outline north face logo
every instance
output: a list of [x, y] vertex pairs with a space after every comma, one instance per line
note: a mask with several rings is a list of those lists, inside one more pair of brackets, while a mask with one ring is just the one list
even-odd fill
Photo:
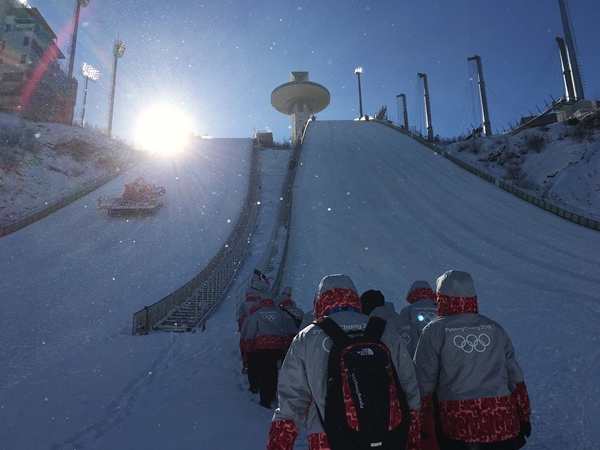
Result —
[[360, 350], [358, 352], [359, 357], [360, 356], [373, 356], [374, 354], [371, 348], [364, 348]]

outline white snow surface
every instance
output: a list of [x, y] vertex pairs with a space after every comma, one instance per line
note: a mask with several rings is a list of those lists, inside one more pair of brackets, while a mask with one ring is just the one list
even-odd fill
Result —
[[122, 141], [113, 139], [87, 128], [49, 123], [32, 123], [10, 115], [0, 113], [0, 224], [9, 224], [29, 215], [85, 186], [116, 172], [125, 171], [135, 162], [146, 159], [146, 154], [135, 150]]
[[[247, 189], [251, 141], [243, 139], [199, 140], [177, 159], [152, 159], [45, 219], [0, 239], [0, 316], [6, 321], [0, 351], [0, 449], [265, 449], [272, 412], [260, 407], [242, 375], [235, 310], [237, 289], [258, 261], [270, 235], [290, 152], [261, 150], [261, 205], [259, 223], [234, 287], [208, 321], [205, 331], [193, 334], [153, 333], [147, 336], [131, 336], [132, 313], [168, 294], [197, 274], [219, 249], [236, 221]], [[319, 121], [310, 123], [295, 183], [289, 254], [282, 286], [291, 285], [299, 307], [309, 310], [320, 278], [331, 273], [347, 273], [361, 292], [375, 287], [400, 309], [410, 284], [418, 278], [433, 283], [447, 269], [467, 270], [473, 275], [482, 313], [504, 325], [512, 339], [531, 395], [533, 432], [526, 449], [595, 449], [600, 438], [597, 420], [600, 410], [600, 299], [600, 234], [536, 208], [471, 174], [399, 132], [373, 122]], [[164, 207], [154, 217], [135, 219], [112, 218], [94, 209], [98, 195], [112, 197], [137, 176], [167, 188]], [[305, 433], [301, 433], [295, 448], [307, 449]]]
[[468, 161], [480, 169], [506, 181], [512, 181], [516, 187], [571, 211], [600, 221], [600, 111], [595, 111], [581, 116], [579, 122], [570, 124], [566, 121], [524, 130], [514, 135], [510, 134], [496, 135], [487, 138], [483, 137], [439, 146], [460, 159]]

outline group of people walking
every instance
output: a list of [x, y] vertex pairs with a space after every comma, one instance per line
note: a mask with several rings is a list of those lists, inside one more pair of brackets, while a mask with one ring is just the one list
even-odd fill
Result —
[[256, 289], [247, 293], [248, 312], [242, 320], [240, 345], [252, 392], [260, 392], [260, 404], [269, 408], [277, 393], [278, 404], [271, 422], [267, 450], [292, 450], [300, 427], [306, 422], [309, 450], [377, 448], [381, 449], [510, 450], [523, 447], [531, 432], [530, 418], [531, 408], [523, 373], [516, 360], [513, 345], [505, 330], [496, 322], [479, 313], [476, 293], [472, 277], [468, 272], [449, 270], [437, 279], [435, 290], [424, 280], [415, 281], [409, 290], [406, 299], [408, 303], [398, 314], [379, 290], [369, 289], [360, 296], [351, 278], [342, 274], [328, 275], [321, 280], [314, 301], [314, 310], [304, 315], [304, 324], [298, 325], [303, 314], [291, 299], [291, 288], [286, 288], [275, 300], [268, 289], [264, 289], [259, 298]]
[[248, 375], [249, 389], [252, 393], [260, 395], [259, 405], [270, 409], [272, 402], [276, 399], [278, 371], [292, 341], [298, 332], [304, 315], [303, 311], [297, 307], [292, 297], [292, 287], [285, 287], [280, 295], [273, 295], [268, 278], [258, 270], [255, 270], [249, 287], [246, 291], [246, 301], [241, 304], [238, 313], [238, 324], [240, 331], [240, 348], [242, 356], [243, 370]]

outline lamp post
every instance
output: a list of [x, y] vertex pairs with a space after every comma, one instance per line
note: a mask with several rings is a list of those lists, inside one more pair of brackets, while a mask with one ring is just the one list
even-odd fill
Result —
[[84, 94], [82, 111], [81, 122], [81, 127], [85, 126], [84, 125], [84, 120], [86, 103], [88, 82], [90, 79], [95, 82], [99, 77], [99, 71], [88, 64], [84, 63], [82, 67], [82, 74], [85, 80], [84, 87]]
[[[408, 119], [406, 103], [406, 95], [404, 94], [398, 94], [397, 97], [397, 104], [398, 102], [398, 98], [402, 98], [403, 104], [404, 128], [406, 130], [408, 130]], [[398, 122], [400, 125], [400, 117], [399, 106], [398, 109]]]
[[422, 73], [418, 73], [418, 78], [423, 78], [424, 88], [424, 97], [426, 113], [426, 118], [428, 137], [428, 141], [433, 141], [433, 131], [431, 119], [431, 113], [429, 93], [427, 78], [427, 75]]
[[362, 72], [362, 69], [363, 68], [359, 67], [355, 69], [355, 74], [357, 74], [358, 79], [358, 83], [359, 103], [359, 117], [361, 118], [363, 117], [362, 100], [361, 89], [360, 76]]
[[113, 117], [114, 101], [115, 93], [116, 79], [117, 65], [118, 59], [122, 57], [125, 51], [125, 46], [123, 42], [119, 40], [114, 42], [113, 50], [114, 62], [110, 96], [109, 115], [107, 133], [110, 138], [112, 135], [112, 127]]
[[73, 74], [74, 63], [76, 46], [78, 30], [80, 11], [81, 7], [86, 7], [90, 4], [90, 0], [75, 0], [75, 9], [73, 21], [73, 25], [71, 37], [71, 43], [69, 53], [68, 78], [71, 78]]

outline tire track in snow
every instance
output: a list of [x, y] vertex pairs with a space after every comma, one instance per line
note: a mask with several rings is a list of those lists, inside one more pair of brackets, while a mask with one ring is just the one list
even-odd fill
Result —
[[84, 450], [109, 433], [131, 414], [139, 400], [160, 375], [168, 370], [181, 351], [182, 347], [181, 340], [172, 339], [172, 341], [150, 366], [125, 385], [117, 397], [106, 407], [106, 411], [102, 419], [91, 425], [75, 433], [63, 442], [50, 444], [50, 450]]

